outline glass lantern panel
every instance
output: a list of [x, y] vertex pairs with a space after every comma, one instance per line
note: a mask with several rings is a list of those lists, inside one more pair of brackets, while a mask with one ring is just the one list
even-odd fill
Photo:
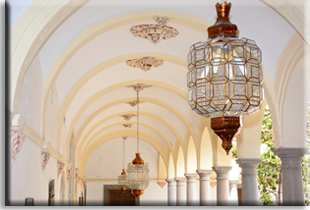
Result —
[[205, 54], [205, 59], [206, 61], [210, 61], [211, 59], [212, 54], [211, 50], [211, 46], [210, 45], [206, 45], [205, 50], [204, 48]]
[[197, 80], [201, 79], [205, 79], [206, 77], [206, 72], [204, 67], [200, 67], [202, 68], [197, 68], [196, 71], [196, 76]]
[[202, 48], [198, 49], [196, 51], [196, 61], [199, 61], [204, 60], [204, 49]]

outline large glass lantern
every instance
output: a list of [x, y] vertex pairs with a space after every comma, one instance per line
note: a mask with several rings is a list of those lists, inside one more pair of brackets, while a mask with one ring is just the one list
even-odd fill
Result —
[[198, 42], [191, 46], [189, 52], [187, 59], [188, 66], [187, 85], [189, 89], [189, 103], [192, 109], [197, 113], [206, 117], [211, 117], [211, 127], [215, 132], [223, 141], [222, 146], [228, 154], [232, 146], [231, 141], [240, 128], [240, 120], [243, 114], [251, 114], [260, 109], [264, 96], [262, 84], [263, 78], [261, 64], [262, 58], [261, 51], [254, 41], [249, 39], [243, 38], [239, 39], [237, 26], [229, 22], [229, 14], [231, 3], [224, 2], [221, 4], [217, 3], [216, 6], [218, 16], [217, 21], [214, 25], [208, 28], [209, 39], [205, 42]]
[[138, 83], [137, 85], [133, 86], [134, 89], [137, 93], [137, 151], [135, 159], [130, 163], [128, 164], [127, 169], [127, 183], [128, 187], [132, 189], [132, 194], [137, 198], [138, 198], [143, 194], [145, 189], [148, 187], [149, 183], [149, 167], [147, 163], [144, 163], [144, 161], [141, 157], [141, 155], [139, 152], [139, 92], [145, 88], [150, 86], [145, 85], [142, 83]]
[[136, 158], [132, 161], [133, 162], [128, 164], [127, 171], [128, 176], [127, 179], [127, 185], [132, 189], [132, 193], [135, 197], [139, 198], [144, 192], [144, 190], [148, 187], [149, 183], [149, 168], [147, 163], [144, 164], [144, 162], [140, 156], [140, 153], [136, 153]]

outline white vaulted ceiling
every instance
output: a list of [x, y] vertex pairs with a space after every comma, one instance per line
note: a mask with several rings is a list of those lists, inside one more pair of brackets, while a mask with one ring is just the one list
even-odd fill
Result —
[[[207, 27], [216, 21], [215, 5], [217, 1], [196, 0], [148, 1], [136, 0], [126, 1], [122, 0], [114, 1], [90, 0], [63, 22], [59, 26], [46, 41], [37, 54], [41, 65], [43, 86], [41, 104], [41, 113], [44, 120], [46, 99], [51, 93], [51, 86], [57, 92], [58, 98], [57, 128], [56, 132], [59, 139], [58, 151], [68, 151], [68, 144], [73, 132], [76, 142], [77, 156], [86, 154], [94, 143], [103, 138], [111, 138], [111, 142], [105, 143], [106, 147], [97, 145], [98, 151], [88, 160], [96, 162], [101, 151], [107, 153], [117, 146], [116, 140], [136, 129], [137, 118], [133, 117], [130, 121], [126, 121], [120, 116], [127, 113], [136, 114], [136, 108], [124, 103], [136, 99], [136, 92], [125, 86], [141, 83], [153, 85], [140, 92], [140, 100], [145, 102], [140, 104], [140, 131], [147, 136], [151, 136], [154, 144], [158, 145], [167, 164], [169, 152], [175, 153], [176, 145], [185, 144], [188, 132], [195, 140], [198, 133], [201, 117], [191, 110], [187, 101], [187, 87], [186, 82], [187, 74], [186, 59], [189, 47], [193, 44], [207, 39]], [[232, 23], [237, 24], [240, 32], [240, 37], [245, 37], [255, 40], [263, 53], [263, 64], [273, 82], [279, 58], [286, 44], [295, 32], [294, 28], [276, 12], [261, 1], [233, 0], [230, 14]], [[162, 41], [155, 45], [148, 40], [135, 37], [129, 32], [131, 27], [140, 24], [155, 24], [153, 18], [157, 15], [167, 16], [171, 20], [166, 24], [177, 29], [180, 33], [177, 37]], [[164, 64], [147, 72], [128, 66], [125, 60], [143, 57], [152, 56], [164, 60]], [[135, 124], [130, 128], [123, 128], [122, 123], [130, 123]], [[145, 142], [145, 149], [154, 146]], [[96, 163], [91, 163], [88, 167], [96, 167]], [[66, 130], [65, 139], [60, 135]], [[61, 125], [65, 116], [65, 126]], [[113, 179], [109, 175], [103, 178]], [[64, 150], [61, 145], [67, 146]]]

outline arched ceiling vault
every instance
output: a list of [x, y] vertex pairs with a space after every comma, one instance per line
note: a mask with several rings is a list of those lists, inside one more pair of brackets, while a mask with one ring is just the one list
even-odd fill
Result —
[[[174, 22], [188, 27], [197, 30], [202, 31], [206, 34], [205, 28], [213, 23], [197, 16], [175, 12], [167, 11], [158, 11], [154, 10], [152, 11], [141, 11], [122, 15], [112, 18], [103, 21], [92, 26], [85, 30], [81, 33], [61, 52], [53, 64], [48, 72], [43, 84], [41, 102], [42, 106], [41, 113], [42, 118], [42, 122], [44, 122], [44, 112], [46, 105], [47, 98], [51, 87], [54, 83], [56, 81], [57, 77], [61, 70], [74, 54], [85, 45], [97, 36], [110, 30], [125, 24], [138, 22], [143, 21], [153, 21], [154, 16], [169, 16], [170, 19], [169, 22]], [[41, 128], [42, 136], [44, 133], [44, 127]], [[169, 56], [164, 60], [170, 60]], [[120, 58], [115, 58], [119, 62]], [[127, 57], [128, 60], [133, 57]]]
[[[81, 132], [79, 132], [76, 136], [75, 140], [77, 141], [81, 138], [83, 139], [76, 143], [74, 144], [78, 145], [77, 154], [81, 154], [82, 150], [85, 146], [85, 144], [88, 139], [93, 131], [100, 125], [106, 121], [120, 116], [126, 114], [136, 114], [136, 112], [132, 111], [130, 112], [123, 112], [113, 115], [110, 116], [100, 121], [95, 125], [82, 137], [81, 136]], [[158, 117], [158, 116], [148, 113], [144, 112], [140, 112], [140, 116], [147, 116], [154, 119], [165, 126], [166, 127], [174, 134], [178, 143], [184, 147], [184, 143], [180, 135], [171, 125], [161, 118]]]
[[[57, 20], [47, 18], [40, 21], [29, 13], [25, 12], [34, 23], [21, 19], [16, 23], [19, 27], [24, 22], [38, 30], [32, 34], [25, 28], [25, 36], [19, 33], [13, 37], [13, 52], [10, 56], [10, 60], [14, 63], [11, 76], [13, 87], [10, 109], [13, 113], [18, 113], [18, 102], [22, 82], [27, 70], [27, 65], [37, 56], [41, 63], [43, 84], [41, 94], [41, 122], [40, 137], [45, 140], [45, 126], [48, 100], [52, 87], [56, 89], [59, 103], [55, 133], [58, 138], [58, 152], [65, 150], [67, 160], [69, 156], [69, 147], [72, 134], [74, 134], [79, 166], [85, 171], [87, 162], [93, 152], [101, 145], [108, 141], [126, 135], [134, 138], [137, 132], [133, 130], [123, 130], [119, 116], [123, 114], [136, 113], [136, 107], [126, 106], [122, 103], [134, 100], [135, 92], [126, 88], [126, 86], [141, 83], [152, 85], [150, 89], [143, 90], [140, 95], [140, 100], [145, 102], [141, 107], [140, 116], [145, 120], [141, 122], [141, 139], [151, 144], [163, 158], [167, 167], [169, 153], [177, 164], [177, 150], [187, 151], [187, 136], [192, 136], [196, 147], [197, 157], [201, 157], [199, 148], [202, 132], [200, 127], [201, 117], [194, 112], [190, 110], [187, 100], [187, 89], [186, 82], [187, 66], [186, 56], [190, 45], [207, 39], [207, 27], [211, 25], [215, 18], [214, 2], [203, 3], [199, 0], [190, 1], [193, 7], [184, 7], [190, 3], [183, 0], [179, 0], [178, 7], [170, 6], [168, 2], [160, 0], [160, 6], [153, 5], [154, 10], [150, 10], [146, 2], [139, 1], [141, 4], [132, 8], [121, 8], [104, 13], [97, 8], [93, 15], [88, 7], [103, 2], [98, 0], [82, 1]], [[295, 31], [281, 16], [259, 1], [255, 1], [254, 6], [247, 6], [248, 2], [243, 0], [235, 0], [231, 15], [232, 22], [237, 24], [242, 35], [254, 39], [263, 51], [264, 75], [266, 96], [276, 119], [282, 119], [281, 109], [277, 110], [285, 98], [287, 84], [291, 76], [292, 65], [297, 62], [301, 54], [293, 52], [288, 53], [290, 64], [284, 64], [286, 73], [278, 77], [280, 66], [277, 61], [283, 60], [281, 53], [286, 51], [285, 47]], [[178, 29], [180, 33], [177, 37], [162, 41], [155, 45], [148, 40], [133, 37], [129, 30], [134, 25], [145, 23], [154, 23], [154, 16], [166, 16], [170, 18], [167, 24]], [[144, 72], [126, 65], [126, 60], [146, 56], [151, 56], [165, 60], [163, 66]], [[52, 18], [69, 6], [75, 1], [66, 0], [62, 1], [56, 0], [60, 7], [48, 13]], [[50, 31], [44, 31], [44, 26], [53, 26]], [[40, 12], [36, 9], [35, 14], [42, 19]], [[40, 42], [35, 51], [30, 48]], [[125, 123], [136, 124], [134, 119]], [[280, 87], [280, 93], [275, 90], [275, 86]], [[298, 35], [293, 35], [300, 39], [303, 44], [302, 38]], [[34, 5], [38, 4], [39, 0], [35, 0]], [[65, 116], [66, 123], [62, 123]], [[16, 32], [15, 25], [12, 30]], [[47, 4], [52, 1], [46, 0]], [[114, 4], [110, 1], [109, 6]], [[246, 21], [244, 16], [249, 17]], [[40, 31], [43, 36], [39, 37]], [[66, 138], [62, 137], [65, 132]], [[202, 3], [206, 8], [200, 6]], [[160, 128], [165, 127], [166, 131]], [[270, 33], [261, 33], [265, 31]]]
[[[98, 147], [106, 142], [116, 138], [121, 138], [119, 137], [126, 136], [136, 138], [136, 131], [123, 130], [121, 131], [113, 132], [106, 135], [98, 139], [85, 150], [82, 154], [80, 159], [81, 161], [79, 165], [79, 169], [80, 168], [82, 172], [85, 171], [86, 165], [88, 161], [92, 154]], [[147, 134], [143, 133], [139, 134], [141, 140], [142, 140], [152, 145], [159, 153], [163, 157], [165, 164], [166, 166], [168, 162], [168, 151], [165, 150], [163, 146], [156, 141], [153, 137]]]
[[[187, 118], [175, 108], [164, 102], [153, 98], [145, 97], [141, 97], [140, 100], [143, 101], [161, 106], [167, 109], [176, 115], [184, 124], [191, 133], [191, 134], [195, 140], [197, 136], [197, 135], [193, 127], [189, 122]], [[112, 106], [122, 103], [135, 100], [137, 98], [126, 98], [124, 99], [123, 99], [111, 102], [97, 110], [84, 122], [82, 127], [80, 128], [83, 130], [93, 118], [97, 116], [99, 113]], [[69, 149], [71, 135], [68, 134], [73, 132], [74, 128], [74, 123], [69, 126], [68, 133], [66, 142], [67, 142], [66, 148]], [[80, 117], [76, 115], [75, 118], [76, 118]], [[69, 157], [68, 154], [70, 153], [67, 153], [67, 157]], [[76, 120], [73, 120], [73, 122], [76, 122]]]

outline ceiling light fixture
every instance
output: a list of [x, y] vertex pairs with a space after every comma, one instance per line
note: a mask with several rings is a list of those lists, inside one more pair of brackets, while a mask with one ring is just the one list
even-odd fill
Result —
[[189, 90], [189, 103], [192, 109], [197, 113], [206, 117], [211, 117], [211, 127], [214, 131], [223, 141], [222, 146], [228, 155], [232, 145], [231, 140], [235, 137], [242, 126], [241, 119], [244, 114], [251, 114], [260, 109], [264, 96], [262, 84], [263, 80], [261, 61], [262, 60], [261, 51], [253, 40], [244, 38], [238, 39], [239, 32], [235, 24], [230, 23], [229, 19], [229, 15], [231, 4], [224, 1], [221, 4], [217, 2], [216, 7], [218, 17], [216, 23], [208, 28], [209, 39], [205, 42], [198, 42], [191, 46], [189, 52], [187, 59], [188, 66], [187, 83]]
[[158, 43], [162, 40], [168, 39], [174, 37], [175, 37], [179, 34], [178, 30], [170, 26], [167, 26], [166, 23], [168, 22], [169, 18], [165, 17], [155, 17], [155, 22], [156, 20], [157, 24], [144, 24], [133, 26], [130, 30], [130, 31], [134, 36], [139, 37], [150, 40], [154, 44]]
[[124, 159], [125, 157], [125, 140], [128, 138], [126, 137], [122, 137], [123, 139], [123, 167], [121, 175], [118, 176], [118, 184], [124, 194], [127, 186], [127, 175], [125, 171]]
[[138, 198], [144, 193], [144, 189], [148, 187], [149, 183], [149, 167], [147, 163], [144, 163], [144, 161], [141, 157], [139, 151], [139, 92], [145, 87], [142, 87], [139, 82], [137, 85], [133, 87], [134, 89], [137, 93], [137, 99], [138, 103], [137, 108], [137, 149], [136, 158], [132, 161], [133, 162], [128, 164], [127, 169], [127, 175], [128, 173], [127, 180], [127, 186], [128, 186], [132, 189], [131, 193], [137, 198]]
[[154, 57], [141, 57], [143, 58], [131, 59], [126, 61], [126, 64], [131, 67], [135, 68], [139, 68], [144, 71], [148, 71], [154, 67], [158, 67], [163, 65], [164, 64], [164, 60], [158, 59]]

